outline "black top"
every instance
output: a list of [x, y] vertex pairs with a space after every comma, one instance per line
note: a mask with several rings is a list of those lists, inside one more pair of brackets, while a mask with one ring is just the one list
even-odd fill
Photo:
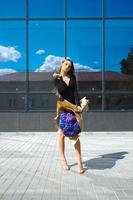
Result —
[[74, 104], [79, 105], [80, 105], [80, 102], [78, 93], [77, 88], [76, 78], [77, 77], [74, 76], [70, 77], [69, 85], [66, 84], [62, 77], [58, 78], [55, 78], [54, 80], [54, 84], [60, 95], [61, 95], [60, 100], [61, 100], [65, 99]]

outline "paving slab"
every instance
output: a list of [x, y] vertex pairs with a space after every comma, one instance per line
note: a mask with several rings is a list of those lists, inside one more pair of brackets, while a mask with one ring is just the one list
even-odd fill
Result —
[[60, 160], [58, 148], [58, 137], [56, 132], [1, 132], [0, 135], [0, 200], [70, 200], [68, 199], [78, 200], [133, 200], [133, 132], [82, 132], [80, 137], [82, 152], [82, 158], [85, 171], [84, 174], [78, 174], [74, 148], [70, 140], [66, 138], [65, 143], [66, 151], [66, 155], [70, 169], [69, 171], [64, 171], [60, 165]]

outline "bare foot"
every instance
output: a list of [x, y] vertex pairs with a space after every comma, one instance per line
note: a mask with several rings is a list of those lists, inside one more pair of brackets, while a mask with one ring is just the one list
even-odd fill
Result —
[[68, 165], [66, 160], [64, 159], [62, 159], [61, 162], [62, 168], [65, 170], [69, 170], [70, 169]]
[[79, 174], [83, 174], [84, 172], [83, 166], [81, 161], [78, 165], [78, 170]]

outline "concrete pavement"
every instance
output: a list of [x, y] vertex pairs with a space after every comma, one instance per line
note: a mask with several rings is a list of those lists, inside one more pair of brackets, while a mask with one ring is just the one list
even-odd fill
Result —
[[66, 156], [71, 169], [68, 171], [63, 170], [60, 164], [58, 146], [57, 133], [53, 132], [36, 132], [22, 133], [18, 132], [2, 133], [1, 131], [0, 136], [0, 200], [75, 200], [133, 200], [133, 132], [95, 132], [82, 132], [81, 137], [82, 155], [85, 171], [82, 175], [77, 173], [77, 166], [74, 149], [72, 143], [66, 138]]

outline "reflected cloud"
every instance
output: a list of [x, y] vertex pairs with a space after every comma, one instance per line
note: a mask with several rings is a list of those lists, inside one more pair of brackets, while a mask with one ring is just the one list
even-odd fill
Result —
[[21, 53], [15, 49], [17, 47], [12, 47], [8, 46], [8, 47], [0, 45], [0, 62], [6, 62], [10, 61], [17, 62], [20, 57], [21, 57]]
[[17, 71], [13, 69], [7, 68], [2, 68], [4, 69], [0, 69], [0, 76], [13, 73], [16, 73]]
[[87, 65], [83, 65], [79, 63], [74, 63], [75, 69], [77, 71], [81, 71], [92, 72], [96, 72], [101, 71], [99, 69], [95, 69]]
[[[34, 71], [37, 72], [50, 72], [58, 70], [61, 64], [62, 60], [64, 60], [64, 57], [60, 57], [53, 55], [48, 55], [45, 59], [43, 64], [38, 68]], [[95, 69], [87, 65], [83, 65], [79, 63], [74, 63], [75, 69], [75, 71], [85, 71], [92, 72], [96, 72], [100, 71], [99, 69]]]
[[45, 50], [44, 49], [40, 49], [37, 51], [36, 52], [37, 55], [41, 55], [45, 53]]
[[42, 72], [46, 71], [44, 72], [49, 72], [53, 71], [58, 70], [60, 66], [62, 61], [64, 58], [65, 57], [60, 57], [52, 55], [48, 55], [45, 59], [43, 64], [38, 68], [34, 71], [37, 72]]

